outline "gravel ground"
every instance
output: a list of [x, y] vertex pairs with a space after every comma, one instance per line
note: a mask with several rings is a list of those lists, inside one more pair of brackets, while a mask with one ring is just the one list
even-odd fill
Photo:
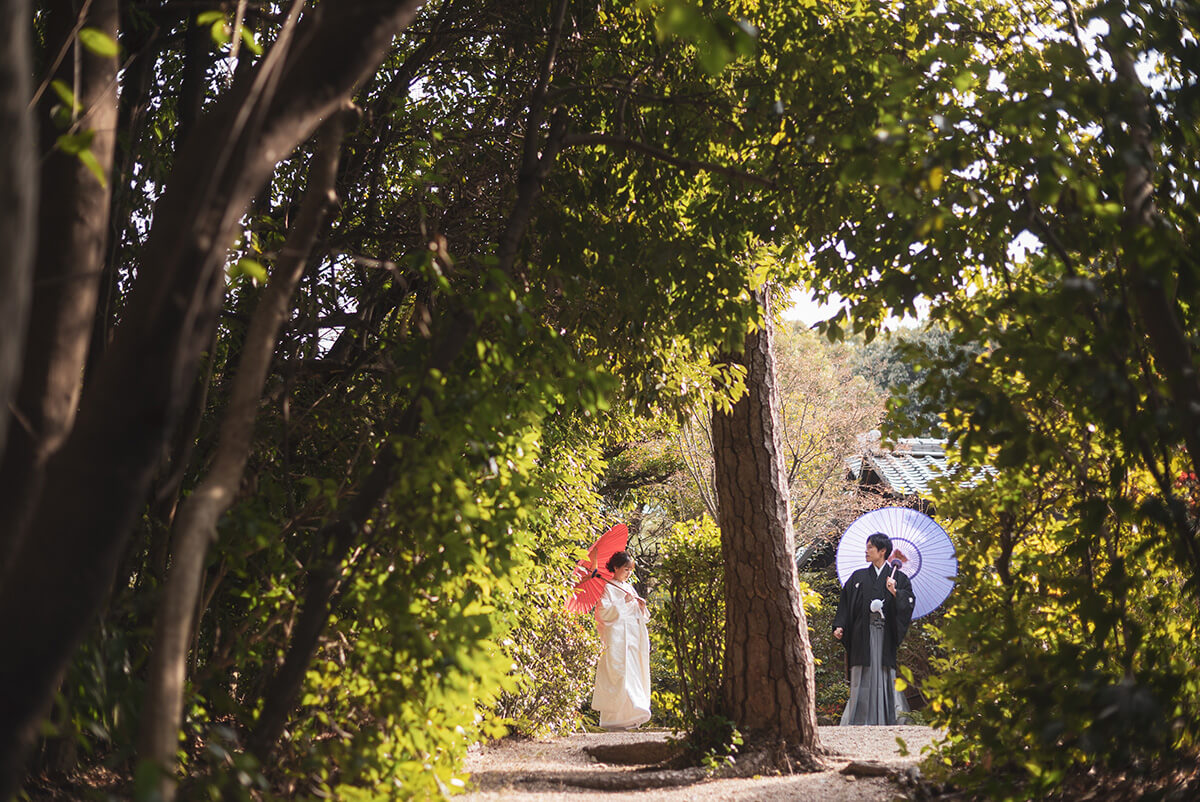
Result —
[[[472, 773], [473, 791], [461, 798], [480, 802], [487, 800], [578, 800], [581, 794], [603, 793], [605, 798], [673, 801], [694, 800], [777, 800], [805, 798], [814, 802], [848, 802], [855, 800], [890, 802], [902, 794], [898, 786], [884, 777], [856, 777], [840, 773], [851, 761], [875, 762], [891, 770], [903, 770], [915, 765], [921, 756], [921, 749], [933, 740], [937, 731], [922, 726], [868, 727], [833, 727], [819, 727], [820, 742], [831, 753], [824, 759], [829, 768], [820, 773], [705, 780], [674, 787], [651, 787], [667, 772], [648, 772], [635, 766], [599, 762], [584, 752], [585, 747], [622, 747], [645, 754], [649, 761], [662, 752], [670, 731], [645, 731], [579, 734], [547, 740], [507, 741], [471, 752], [465, 766]], [[600, 791], [572, 783], [595, 783], [598, 779], [627, 787], [622, 790]], [[903, 739], [910, 754], [901, 757], [897, 737]]]

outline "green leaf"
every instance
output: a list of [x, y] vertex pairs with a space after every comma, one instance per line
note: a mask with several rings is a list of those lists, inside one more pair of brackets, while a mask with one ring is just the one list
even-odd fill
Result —
[[60, 80], [52, 80], [51, 87], [63, 102], [73, 111], [78, 111], [81, 107], [79, 102], [72, 88], [64, 82]]
[[241, 39], [246, 48], [251, 51], [254, 55], [261, 56], [263, 52], [263, 48], [256, 40], [252, 31], [244, 25], [241, 29]]
[[210, 32], [212, 40], [219, 48], [232, 43], [232, 29], [224, 13], [219, 11], [208, 11], [197, 16], [196, 23], [202, 26], [206, 25], [210, 26]]
[[95, 155], [91, 150], [84, 150], [77, 155], [79, 159], [92, 173], [97, 179], [103, 188], [107, 188], [107, 180], [103, 169]]
[[71, 155], [76, 155], [89, 149], [94, 138], [95, 132], [89, 129], [75, 134], [66, 134], [60, 135], [56, 141], [56, 147], [60, 150]]
[[734, 59], [734, 55], [724, 43], [710, 39], [699, 47], [698, 58], [705, 71], [711, 75], [717, 75]]
[[719, 12], [711, 14], [688, 0], [669, 0], [664, 8], [656, 17], [654, 23], [657, 37], [660, 41], [674, 36], [694, 46], [701, 65], [709, 75], [717, 75], [730, 63], [741, 57], [753, 56], [757, 48], [757, 29], [745, 19], [735, 19], [727, 13]]
[[936, 166], [930, 169], [927, 181], [931, 190], [938, 191], [943, 183], [944, 173], [943, 169], [940, 166]]
[[85, 27], [79, 31], [78, 37], [81, 44], [94, 54], [106, 58], [115, 58], [119, 53], [119, 45], [111, 36], [95, 28]]
[[59, 130], [65, 130], [70, 128], [73, 122], [73, 115], [70, 109], [60, 104], [56, 104], [51, 113], [51, 119], [55, 126]]
[[230, 277], [235, 279], [241, 276], [247, 276], [257, 283], [265, 284], [269, 277], [266, 268], [259, 262], [253, 259], [247, 258], [241, 258], [234, 265], [229, 268], [228, 273]]

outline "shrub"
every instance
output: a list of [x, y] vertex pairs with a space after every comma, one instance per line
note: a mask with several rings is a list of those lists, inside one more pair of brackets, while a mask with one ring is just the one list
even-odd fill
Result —
[[[722, 711], [722, 688], [724, 641], [724, 571], [719, 527], [711, 518], [702, 517], [676, 524], [660, 545], [661, 560], [657, 573], [655, 615], [651, 627], [653, 671], [656, 665], [660, 671], [652, 693], [661, 713], [656, 713], [665, 724], [696, 732], [719, 722]], [[800, 585], [801, 601], [811, 626], [812, 617], [827, 610], [820, 592], [801, 580]]]
[[819, 725], [837, 724], [847, 701], [849, 688], [844, 669], [844, 647], [831, 636], [833, 617], [835, 613], [840, 589], [836, 576], [831, 569], [817, 572], [805, 572], [802, 576], [805, 583], [812, 587], [821, 600], [821, 604], [810, 609], [806, 604], [806, 612], [809, 628], [809, 635], [815, 662], [815, 702]]
[[719, 528], [711, 518], [703, 517], [675, 524], [660, 544], [660, 562], [656, 574], [655, 612], [651, 622], [652, 655], [661, 672], [658, 681], [652, 684], [652, 706], [658, 706], [660, 721], [681, 728], [688, 728], [719, 713], [724, 642], [724, 582]]
[[494, 713], [503, 719], [513, 735], [536, 737], [561, 734], [579, 729], [582, 719], [581, 707], [589, 700], [600, 646], [590, 617], [565, 612], [561, 595], [547, 592], [544, 588], [523, 610], [523, 620], [502, 643], [513, 662], [513, 674], [518, 686], [501, 694]]
[[950, 731], [940, 759], [956, 770], [956, 782], [996, 798], [1034, 798], [1050, 794], [1066, 780], [1095, 771], [1146, 775], [1162, 771], [1163, 760], [1193, 760], [1200, 727], [1200, 687], [1195, 668], [1200, 656], [1194, 601], [1153, 524], [1142, 519], [1137, 526], [1118, 512], [1132, 508], [1116, 499], [1094, 504], [1086, 500], [1044, 514], [1074, 486], [1051, 475], [1010, 472], [969, 493], [947, 492], [943, 509], [957, 519], [954, 529], [973, 535], [963, 540], [959, 580], [941, 629], [953, 656], [936, 661], [940, 674], [929, 682], [934, 723]]

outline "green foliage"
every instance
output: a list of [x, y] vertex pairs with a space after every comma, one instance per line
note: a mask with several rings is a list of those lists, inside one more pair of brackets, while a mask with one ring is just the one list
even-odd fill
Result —
[[[652, 704], [656, 717], [664, 723], [677, 728], [697, 732], [698, 744], [709, 744], [711, 731], [724, 733], [716, 741], [727, 742], [728, 733], [721, 728], [723, 663], [725, 630], [724, 571], [719, 526], [710, 518], [705, 516], [675, 524], [659, 544], [660, 561], [655, 571], [654, 616], [651, 621], [651, 637], [654, 678], [652, 685]], [[810, 621], [827, 608], [819, 592], [803, 580], [799, 587], [802, 605]]]
[[[861, 355], [858, 344], [833, 344], [816, 333], [793, 326], [776, 329], [776, 375], [781, 397], [781, 433], [793, 523], [798, 548], [824, 541], [836, 541], [837, 534], [861, 513], [862, 498], [846, 482], [846, 458], [861, 452], [863, 434], [879, 428], [887, 392], [876, 388], [855, 369]], [[889, 354], [889, 363], [896, 358]]]
[[694, 45], [694, 53], [707, 73], [715, 76], [731, 62], [740, 57], [754, 55], [756, 31], [745, 19], [736, 19], [723, 10], [703, 9], [688, 0], [640, 0], [639, 8], [655, 11], [654, 26], [659, 39], [674, 36]]
[[703, 517], [675, 524], [660, 544], [660, 562], [657, 568], [651, 634], [652, 653], [670, 673], [657, 676], [652, 684], [652, 707], [661, 720], [673, 726], [690, 729], [720, 713], [724, 646], [724, 571], [719, 528], [711, 518]]
[[870, 381], [888, 399], [886, 416], [883, 428], [886, 437], [945, 437], [942, 415], [955, 404], [955, 398], [947, 389], [982, 348], [976, 343], [955, 341], [948, 330], [935, 324], [927, 324], [919, 328], [904, 328], [866, 343], [857, 344], [853, 351], [856, 373]]
[[242, 277], [247, 277], [260, 284], [265, 284], [269, 278], [266, 268], [261, 263], [256, 260], [248, 258], [242, 258], [233, 263], [227, 270], [227, 274], [232, 281]]
[[[351, 559], [335, 616], [329, 623], [321, 649], [310, 669], [300, 707], [281, 758], [272, 770], [306, 778], [308, 792], [353, 797], [357, 788], [404, 798], [437, 795], [461, 783], [455, 766], [470, 742], [502, 733], [499, 723], [479, 715], [511, 681], [505, 679], [512, 664], [497, 645], [496, 606], [498, 597], [508, 592], [507, 571], [517, 558], [509, 534], [520, 519], [521, 497], [531, 491], [525, 480], [537, 455], [535, 431], [522, 426], [508, 433], [475, 431], [476, 442], [488, 441], [485, 451], [464, 458], [458, 446], [463, 436], [448, 419], [440, 434], [448, 438], [440, 449], [432, 433], [426, 449], [407, 460], [405, 478], [394, 488], [389, 509], [411, 511], [402, 519], [385, 518], [375, 522], [379, 536]], [[278, 605], [291, 603], [290, 596], [263, 588], [249, 592], [256, 600], [244, 613], [274, 616]], [[223, 697], [224, 678], [216, 677], [203, 691], [215, 701]], [[253, 677], [254, 665], [238, 666]], [[245, 579], [260, 581], [258, 571]]]
[[[213, 802], [250, 802], [261, 797], [271, 787], [257, 758], [240, 750], [237, 733], [227, 726], [213, 725], [204, 733], [202, 749], [197, 752], [192, 770], [203, 780], [190, 783], [183, 793], [185, 797], [202, 792]], [[137, 768], [134, 783], [134, 800], [154, 799], [158, 790], [153, 783], [158, 768], [143, 761]]]
[[576, 731], [582, 723], [581, 709], [590, 698], [600, 645], [590, 616], [566, 613], [565, 602], [571, 590], [567, 583], [571, 570], [593, 538], [605, 529], [597, 513], [603, 506], [595, 492], [604, 466], [603, 444], [623, 428], [578, 415], [554, 415], [543, 429], [545, 444], [536, 475], [538, 503], [531, 514], [529, 535], [521, 540], [517, 549], [524, 556], [510, 572], [511, 590], [501, 598], [501, 625], [506, 628], [501, 650], [510, 663], [513, 686], [501, 693], [492, 712], [513, 735], [540, 737]]
[[699, 719], [692, 724], [685, 738], [681, 740], [684, 749], [696, 763], [712, 771], [734, 763], [738, 752], [744, 741], [741, 733], [732, 720], [720, 715], [712, 714]]
[[79, 30], [78, 37], [81, 44], [90, 51], [98, 56], [108, 58], [116, 58], [119, 53], [119, 47], [116, 41], [109, 35], [95, 28], [85, 27]]
[[[959, 582], [941, 628], [952, 656], [938, 662], [939, 675], [930, 681], [934, 722], [950, 730], [943, 757], [967, 768], [964, 780], [1001, 799], [1048, 793], [1068, 775], [1094, 766], [1138, 773], [1152, 770], [1155, 760], [1196, 745], [1200, 690], [1194, 668], [1200, 656], [1195, 619], [1179, 573], [1158, 541], [1161, 533], [1115, 514], [1102, 503], [1062, 501], [1066, 495], [1080, 492], [1074, 466], [1045, 467], [1036, 474], [1007, 474], [986, 487], [944, 493], [942, 511], [963, 534]], [[1100, 447], [1088, 455], [1100, 475], [1112, 467]]]
[[819, 725], [838, 724], [848, 698], [849, 690], [845, 668], [844, 649], [841, 643], [832, 637], [832, 621], [837, 608], [840, 586], [835, 573], [827, 570], [819, 572], [807, 572], [801, 575], [802, 581], [814, 589], [820, 596], [821, 604], [810, 612], [806, 609], [810, 644], [814, 654], [815, 705]]
[[557, 593], [539, 602], [527, 600], [520, 607], [521, 620], [503, 643], [505, 653], [513, 658], [513, 674], [519, 684], [514, 690], [501, 694], [494, 713], [502, 719], [511, 734], [538, 737], [566, 734], [579, 729], [582, 721], [581, 709], [590, 699], [596, 663], [600, 650], [594, 627], [588, 617], [567, 613], [563, 605], [563, 594]]
[[[315, 535], [356, 498], [379, 453], [395, 452], [399, 477], [337, 571], [335, 606], [277, 759], [261, 773], [278, 795], [430, 796], [454, 789], [465, 745], [511, 726], [531, 734], [571, 727], [591, 672], [586, 622], [560, 615], [563, 576], [609, 515], [632, 510], [664, 530], [654, 575], [655, 714], [726, 745], [737, 740], [719, 721], [722, 568], [716, 527], [661, 477], [679, 466], [662, 442], [699, 405], [726, 401], [738, 378], [712, 367], [712, 355], [739, 346], [756, 315], [748, 290], [806, 275], [820, 293], [845, 296], [853, 309], [826, 329], [837, 340], [928, 300], [943, 331], [924, 350], [892, 414], [928, 434], [938, 413], [967, 462], [997, 464], [1001, 478], [966, 495], [948, 487], [939, 511], [960, 532], [963, 572], [948, 615], [935, 713], [952, 735], [945, 757], [979, 777], [1017, 778], [1035, 793], [1088, 763], [1137, 766], [1196, 746], [1195, 613], [1179, 585], [1197, 582], [1195, 499], [1171, 482], [1186, 466], [1187, 408], [1160, 372], [1196, 349], [1197, 282], [1195, 20], [1182, 5], [1107, 3], [1080, 9], [1082, 28], [1162, 78], [1151, 94], [1159, 166], [1158, 223], [1148, 232], [1122, 228], [1122, 179], [1140, 154], [1130, 141], [1131, 91], [1043, 3], [917, 2], [569, 4], [569, 33], [543, 98], [555, 123], [525, 128], [548, 37], [546, 7], [469, 2], [427, 5], [356, 100], [371, 113], [344, 144], [337, 219], [326, 232], [279, 345], [240, 500], [219, 525], [191, 660], [183, 753], [197, 793], [248, 793], [260, 777], [230, 733], [251, 729], [329, 546]], [[155, 596], [166, 564], [175, 478], [188, 493], [205, 470], [257, 289], [252, 281], [231, 281], [194, 430], [186, 428], [126, 559], [104, 635], [81, 652], [64, 688], [64, 727], [118, 762], [128, 757]], [[139, 252], [175, 158], [170, 144], [182, 118], [181, 72], [212, 56], [186, 50], [188, 22], [144, 20], [135, 7], [120, 42], [132, 46], [121, 102], [138, 111], [119, 135], [127, 170], [112, 182], [115, 238], [105, 274], [115, 321], [136, 276], [153, 274]], [[304, 191], [308, 144], [280, 163], [250, 213], [229, 273], [262, 280]], [[826, 715], [841, 705], [840, 662], [828, 648], [828, 578], [813, 580], [827, 604], [806, 602], [820, 659], [818, 701]], [[1149, 286], [1167, 287], [1183, 349], [1154, 348], [1127, 298]], [[92, 132], [72, 127], [82, 109], [71, 85], [54, 82], [58, 147], [90, 164]], [[514, 155], [554, 131], [535, 201], [518, 207], [530, 182]], [[240, 32], [251, 54], [278, 34], [280, 19], [258, 16]], [[218, 9], [194, 20], [222, 46], [233, 44], [229, 18]], [[110, 55], [116, 45], [83, 28], [81, 42]], [[1011, 254], [1020, 233], [1037, 235], [1026, 259]], [[226, 91], [225, 81], [203, 80], [204, 101]], [[527, 219], [509, 265], [499, 260]], [[460, 334], [468, 339], [453, 359], [441, 360]], [[846, 367], [816, 359], [827, 379]], [[820, 532], [835, 514], [804, 519]], [[132, 78], [148, 62], [146, 88]]]
[[135, 672], [135, 663], [140, 655], [136, 642], [124, 629], [106, 626], [98, 629], [81, 648], [63, 681], [50, 722], [56, 738], [60, 740], [59, 749], [77, 747], [87, 755], [114, 753], [120, 759], [129, 758], [137, 727], [137, 713], [143, 686]]
[[[948, 348], [926, 349], [921, 395], [944, 413], [946, 430], [966, 463], [996, 465], [1001, 476], [973, 489], [944, 487], [937, 512], [960, 535], [960, 577], [943, 625], [948, 662], [941, 663], [933, 716], [951, 732], [944, 759], [965, 771], [960, 781], [1002, 797], [1037, 797], [1092, 769], [1143, 772], [1153, 763], [1195, 760], [1197, 702], [1193, 668], [1200, 552], [1186, 494], [1172, 482], [1198, 459], [1188, 407], [1195, 390], [1178, 377], [1195, 375], [1197, 262], [1185, 243], [1195, 240], [1196, 120], [1194, 17], [1179, 6], [1117, 3], [1074, 5], [1067, 20], [1042, 3], [953, 3], [912, 24], [909, 57], [892, 65], [895, 94], [878, 108], [876, 137], [846, 144], [840, 214], [856, 221], [822, 242], [812, 264], [824, 287], [850, 300], [851, 312], [828, 329], [871, 330], [885, 314], [903, 314], [924, 297], [932, 318], [953, 333]], [[1128, 193], [1145, 165], [1151, 168], [1155, 209], [1142, 208]], [[889, 216], [863, 214], [866, 205], [882, 202]], [[1143, 96], [1149, 127], [1138, 128]]]

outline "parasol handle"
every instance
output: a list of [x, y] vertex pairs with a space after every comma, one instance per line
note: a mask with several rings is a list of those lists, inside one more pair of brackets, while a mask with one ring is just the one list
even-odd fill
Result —
[[[599, 578], [603, 579], [605, 583], [616, 587], [623, 592], [627, 592], [618, 585], [602, 575], [598, 570], [593, 570], [590, 578]], [[645, 599], [635, 592], [631, 595], [637, 600], [645, 602]]]

